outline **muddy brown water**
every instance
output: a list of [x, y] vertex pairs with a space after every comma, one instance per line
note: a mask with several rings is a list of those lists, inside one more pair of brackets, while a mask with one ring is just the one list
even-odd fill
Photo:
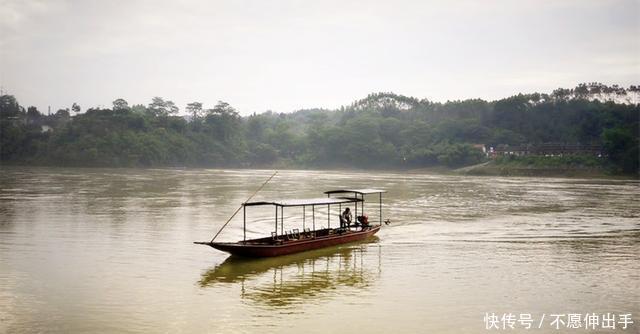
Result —
[[[640, 320], [640, 187], [639, 181], [591, 179], [475, 177], [372, 172], [281, 171], [254, 200], [323, 196], [321, 192], [334, 188], [376, 187], [385, 189], [383, 216], [392, 220], [373, 240], [279, 258], [256, 260], [239, 259], [191, 242], [207, 240], [272, 171], [258, 170], [83, 169], [2, 167], [0, 177], [0, 333], [50, 332], [55, 333], [264, 333], [486, 333], [484, 317], [488, 314], [531, 314], [534, 319], [560, 313], [633, 313], [634, 327], [615, 331], [637, 333]], [[266, 236], [274, 227], [272, 209], [248, 209], [247, 237]], [[242, 239], [242, 222], [240, 214], [218, 238], [222, 241]], [[302, 209], [285, 210], [285, 230], [299, 227]], [[379, 219], [376, 195], [367, 199], [365, 210], [373, 221]], [[326, 226], [326, 209], [317, 208], [316, 225]], [[545, 322], [535, 333], [561, 333]], [[335, 223], [339, 209], [334, 208], [329, 219]]]

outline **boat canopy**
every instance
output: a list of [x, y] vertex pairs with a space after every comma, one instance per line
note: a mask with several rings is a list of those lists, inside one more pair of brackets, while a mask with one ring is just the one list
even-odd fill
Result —
[[324, 192], [325, 194], [346, 193], [356, 193], [362, 195], [380, 193], [385, 193], [386, 191], [387, 190], [373, 189], [338, 189], [336, 190], [332, 190]]
[[348, 203], [361, 202], [361, 199], [341, 197], [335, 197], [331, 198], [327, 197], [321, 197], [323, 198], [300, 199], [294, 199], [275, 201], [269, 201], [249, 202], [243, 203], [243, 206], [252, 206], [269, 205], [273, 205], [283, 207], [303, 206], [320, 205], [328, 205]]

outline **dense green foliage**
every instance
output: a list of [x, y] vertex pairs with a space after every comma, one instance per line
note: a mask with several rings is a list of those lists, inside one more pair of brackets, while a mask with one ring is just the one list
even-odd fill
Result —
[[558, 90], [551, 94], [522, 94], [491, 102], [477, 99], [437, 103], [389, 93], [372, 94], [338, 110], [302, 110], [287, 114], [267, 112], [242, 118], [228, 103], [220, 102], [211, 109], [204, 109], [200, 102], [187, 104], [187, 117], [177, 116], [178, 109], [173, 102], [157, 97], [147, 106], [131, 106], [123, 99], [115, 100], [111, 109], [89, 109], [83, 114], [75, 103], [72, 109], [74, 116], [66, 108], [46, 117], [32, 107], [25, 109], [10, 95], [0, 97], [0, 158], [3, 163], [79, 166], [218, 166], [256, 167], [273, 165], [303, 167], [413, 168], [441, 165], [455, 167], [478, 163], [486, 159], [477, 144], [489, 146], [530, 144], [556, 142], [602, 145], [607, 151], [601, 166], [609, 166], [619, 173], [638, 173], [640, 106], [587, 99], [579, 86], [574, 90]]

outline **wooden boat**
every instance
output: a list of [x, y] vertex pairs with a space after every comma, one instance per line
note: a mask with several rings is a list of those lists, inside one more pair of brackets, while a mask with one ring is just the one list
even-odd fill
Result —
[[[327, 198], [299, 199], [276, 201], [248, 202], [242, 203], [243, 213], [243, 240], [235, 242], [195, 242], [198, 244], [207, 245], [221, 251], [227, 252], [233, 255], [248, 257], [270, 257], [290, 254], [364, 240], [372, 236], [379, 231], [382, 225], [382, 194], [386, 191], [375, 189], [339, 189], [325, 192]], [[275, 231], [271, 232], [271, 236], [246, 240], [246, 207], [270, 205], [275, 206]], [[331, 206], [338, 205], [342, 212], [342, 205], [354, 204], [355, 208], [356, 223], [354, 225], [342, 226], [338, 223], [336, 228], [331, 228], [331, 216], [327, 215], [327, 228], [315, 229], [315, 206], [327, 206], [327, 213], [331, 213]], [[379, 194], [379, 224], [375, 225], [368, 223], [358, 215], [358, 203], [361, 208], [361, 213], [364, 213], [364, 195]], [[284, 209], [288, 207], [303, 207], [302, 231], [297, 229], [284, 232]], [[311, 207], [312, 215], [312, 228], [306, 228], [306, 207]], [[353, 197], [330, 197], [335, 194], [353, 194]], [[280, 226], [280, 233], [277, 232]]]

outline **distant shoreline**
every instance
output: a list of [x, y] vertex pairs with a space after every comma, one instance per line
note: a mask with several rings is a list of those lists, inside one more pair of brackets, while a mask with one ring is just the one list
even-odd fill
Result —
[[605, 169], [600, 167], [583, 167], [559, 166], [561, 167], [551, 166], [536, 167], [530, 166], [518, 165], [498, 164], [493, 161], [489, 161], [484, 163], [465, 167], [453, 170], [452, 172], [459, 175], [480, 176], [488, 176], [541, 177], [596, 178], [619, 179], [639, 179], [639, 175], [613, 174]]
[[565, 167], [561, 168], [527, 167], [494, 164], [493, 160], [479, 164], [455, 169], [442, 166], [436, 166], [408, 169], [366, 169], [351, 167], [333, 167], [273, 166], [254, 166], [250, 167], [244, 166], [148, 166], [144, 167], [84, 166], [38, 165], [34, 165], [0, 162], [0, 170], [4, 168], [25, 168], [86, 169], [90, 170], [107, 169], [119, 169], [182, 170], [214, 169], [219, 170], [256, 170], [323, 171], [353, 173], [398, 173], [414, 175], [421, 174], [475, 176], [524, 177], [553, 178], [557, 177], [570, 178], [598, 178], [628, 180], [640, 180], [638, 175], [612, 174], [601, 168], [575, 168]]

